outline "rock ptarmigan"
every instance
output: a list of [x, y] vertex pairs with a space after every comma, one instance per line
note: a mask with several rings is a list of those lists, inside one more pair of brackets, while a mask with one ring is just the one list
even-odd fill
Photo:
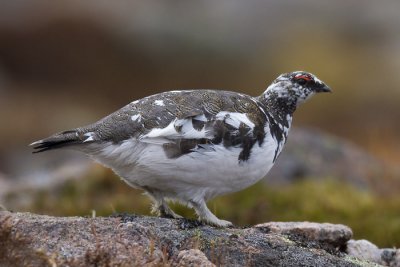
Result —
[[195, 210], [200, 220], [212, 225], [223, 227], [232, 226], [230, 222], [218, 219], [207, 207], [206, 201], [220, 195], [241, 190], [254, 184], [266, 175], [277, 159], [286, 141], [294, 112], [299, 105], [316, 93], [332, 91], [314, 75], [303, 71], [281, 74], [265, 91], [261, 96], [255, 97], [235, 92], [214, 90], [193, 90], [171, 91], [153, 95], [133, 102], [93, 124], [62, 132], [31, 144], [35, 149], [34, 153], [61, 148], [69, 148], [84, 152], [100, 163], [110, 168], [130, 186], [144, 190], [154, 203], [153, 210], [161, 216], [181, 218], [168, 207], [167, 200], [175, 200], [187, 205]]

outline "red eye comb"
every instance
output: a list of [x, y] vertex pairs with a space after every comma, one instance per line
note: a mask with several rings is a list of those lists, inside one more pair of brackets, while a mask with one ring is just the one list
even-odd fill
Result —
[[298, 80], [302, 79], [307, 81], [307, 82], [312, 80], [312, 77], [309, 75], [304, 75], [300, 74], [294, 77], [297, 81]]

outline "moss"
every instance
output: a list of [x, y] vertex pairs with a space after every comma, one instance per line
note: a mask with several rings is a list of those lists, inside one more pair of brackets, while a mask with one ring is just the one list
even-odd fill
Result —
[[288, 244], [293, 245], [294, 245], [297, 243], [287, 237], [286, 235], [280, 235], [279, 238], [283, 239], [281, 240]]

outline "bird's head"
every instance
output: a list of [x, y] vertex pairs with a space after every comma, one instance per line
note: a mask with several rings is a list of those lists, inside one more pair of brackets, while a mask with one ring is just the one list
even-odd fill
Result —
[[331, 89], [314, 75], [310, 73], [302, 71], [292, 72], [283, 74], [273, 81], [273, 82], [267, 89], [264, 94], [265, 97], [269, 97], [273, 96], [284, 101], [289, 105], [293, 105], [297, 106], [304, 102], [316, 93], [325, 92], [331, 92]]

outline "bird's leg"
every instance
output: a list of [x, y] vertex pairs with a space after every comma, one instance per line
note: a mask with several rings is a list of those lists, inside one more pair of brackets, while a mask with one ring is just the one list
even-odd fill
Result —
[[166, 218], [170, 218], [179, 219], [183, 217], [179, 215], [174, 212], [168, 205], [163, 196], [154, 192], [151, 192], [151, 194], [148, 190], [147, 193], [152, 200], [153, 202], [152, 209], [152, 213], [157, 215], [158, 216]]
[[175, 213], [168, 205], [164, 199], [163, 198], [161, 205], [158, 207], [159, 213], [161, 217], [170, 218], [178, 219], [183, 218], [183, 217]]
[[193, 200], [189, 202], [190, 204], [196, 212], [200, 220], [211, 225], [213, 225], [219, 227], [229, 227], [234, 225], [230, 222], [225, 220], [221, 220], [216, 217], [208, 208], [204, 200], [198, 201], [193, 201]]

